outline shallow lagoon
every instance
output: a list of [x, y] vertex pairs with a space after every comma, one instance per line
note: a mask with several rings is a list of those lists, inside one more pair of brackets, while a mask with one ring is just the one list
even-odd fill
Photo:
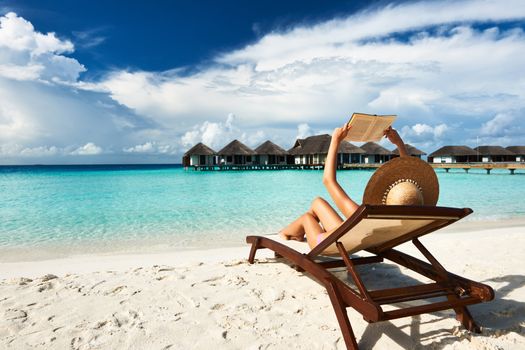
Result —
[[[227, 246], [242, 245], [246, 234], [259, 234], [275, 232], [307, 208], [315, 196], [329, 197], [321, 182], [322, 171], [308, 170], [202, 172], [185, 170], [178, 166], [140, 166], [72, 166], [0, 167], [0, 192], [2, 196], [0, 207], [0, 247], [29, 247], [53, 245], [86, 246], [90, 244], [105, 246], [120, 242], [148, 241], [187, 249], [221, 245]], [[439, 206], [471, 207], [475, 212], [467, 220], [496, 220], [525, 217], [525, 173], [510, 175], [508, 171], [493, 171], [489, 176], [483, 171], [471, 171], [467, 174], [462, 170], [452, 170], [448, 173], [438, 169], [440, 188]], [[365, 186], [373, 172], [368, 170], [338, 171], [338, 178], [352, 198], [360, 200]]]

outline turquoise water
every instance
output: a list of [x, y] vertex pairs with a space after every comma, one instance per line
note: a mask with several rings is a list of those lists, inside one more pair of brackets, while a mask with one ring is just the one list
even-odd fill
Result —
[[[166, 243], [172, 246], [187, 248], [207, 247], [211, 243], [217, 246], [243, 245], [245, 235], [275, 232], [306, 209], [315, 196], [329, 197], [321, 182], [322, 171], [301, 170], [225, 172], [206, 172], [186, 171], [179, 167], [155, 166], [74, 166], [70, 167], [0, 167], [0, 248], [58, 245], [108, 244], [119, 241], [148, 241]], [[472, 208], [475, 213], [468, 219], [477, 220], [525, 217], [525, 174], [509, 175], [508, 171], [494, 171], [489, 175], [472, 171], [468, 174], [459, 171], [447, 173], [438, 171], [441, 191], [439, 205]], [[353, 170], [338, 172], [338, 179], [352, 198], [360, 199], [372, 171]]]

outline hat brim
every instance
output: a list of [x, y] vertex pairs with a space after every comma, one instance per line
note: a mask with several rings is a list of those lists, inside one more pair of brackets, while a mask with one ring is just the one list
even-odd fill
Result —
[[423, 205], [430, 206], [436, 206], [439, 195], [439, 183], [435, 171], [427, 162], [415, 157], [397, 157], [387, 162], [377, 169], [370, 179], [365, 189], [363, 197], [363, 204], [379, 205], [384, 204], [383, 198], [391, 185], [399, 181], [407, 180], [416, 183], [422, 191], [423, 199]]

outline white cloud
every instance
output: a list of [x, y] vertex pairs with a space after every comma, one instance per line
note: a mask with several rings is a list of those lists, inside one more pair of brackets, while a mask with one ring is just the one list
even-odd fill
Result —
[[7, 78], [17, 80], [34, 80], [38, 79], [41, 73], [44, 68], [42, 65], [34, 64], [30, 64], [23, 66], [16, 65], [10, 64], [2, 64], [0, 67], [0, 75]]
[[29, 148], [25, 148], [20, 151], [20, 155], [26, 157], [45, 157], [54, 156], [59, 154], [63, 152], [61, 150], [55, 146], [49, 146], [51, 147], [43, 146], [38, 146], [40, 147]]
[[[525, 8], [522, 2], [511, 1], [512, 9], [496, 1], [475, 2], [471, 1], [433, 2], [428, 1], [387, 6], [311, 26], [301, 26], [285, 32], [268, 34], [253, 44], [217, 57], [216, 64], [189, 75], [171, 71], [162, 73], [123, 71], [114, 72], [93, 88], [107, 91], [115, 100], [142, 115], [150, 116], [166, 128], [174, 128], [191, 118], [195, 123], [218, 123], [223, 115], [232, 111], [239, 116], [238, 124], [248, 128], [286, 123], [313, 123], [339, 125], [343, 117], [354, 111], [377, 113], [398, 113], [401, 123], [412, 124], [430, 119], [435, 123], [449, 118], [441, 114], [443, 110], [449, 115], [478, 116], [482, 113], [497, 113], [524, 105], [524, 80], [515, 80], [516, 73], [525, 71], [525, 62], [516, 58], [525, 55], [525, 37], [521, 29], [499, 30], [495, 27], [479, 30], [470, 26], [470, 22], [491, 23], [525, 18]], [[408, 37], [401, 40], [395, 36], [409, 30]], [[209, 124], [210, 132], [217, 125]], [[440, 30], [430, 30], [436, 25]]]
[[34, 123], [25, 111], [19, 109], [10, 100], [4, 99], [0, 107], [0, 140], [25, 141], [30, 140], [39, 134], [35, 127]]
[[139, 145], [135, 145], [135, 146], [123, 149], [124, 152], [131, 153], [152, 153], [154, 150], [154, 146], [152, 142], [146, 142], [146, 143]]
[[49, 163], [49, 160], [66, 159], [63, 157], [71, 157], [71, 155], [97, 155], [102, 153], [102, 149], [92, 143], [89, 143], [81, 147], [77, 147], [70, 145], [65, 147], [49, 146], [46, 145], [33, 147], [25, 147], [19, 144], [8, 144], [0, 145], [0, 156], [7, 158], [38, 159], [42, 159], [45, 163]]
[[295, 138], [302, 139], [312, 135], [313, 133], [312, 129], [310, 127], [307, 123], [302, 123], [298, 125], [297, 130], [297, 137]]
[[420, 135], [424, 133], [433, 133], [433, 131], [434, 129], [430, 126], [426, 124], [416, 124], [412, 126], [412, 130], [416, 135]]
[[107, 38], [100, 34], [101, 31], [103, 31], [103, 28], [95, 28], [90, 30], [80, 31], [73, 31], [73, 35], [75, 36], [75, 43], [79, 46], [86, 49], [90, 49], [99, 45], [105, 42]]
[[482, 124], [480, 131], [481, 135], [487, 135], [498, 136], [507, 129], [512, 126], [516, 125], [516, 118], [514, 115], [503, 113], [499, 113], [493, 118]]
[[415, 143], [415, 144], [423, 142], [429, 143], [429, 141], [433, 142], [434, 144], [442, 142], [441, 138], [445, 136], [447, 132], [452, 128], [445, 124], [441, 124], [433, 126], [426, 124], [418, 123], [411, 126], [405, 126], [401, 129], [400, 133], [407, 143]]
[[396, 86], [391, 88], [380, 91], [379, 96], [368, 104], [372, 109], [379, 110], [386, 110], [393, 109], [398, 110], [402, 109], [414, 111], [419, 114], [426, 114], [431, 111], [431, 105], [442, 97], [442, 93], [438, 91], [426, 90], [423, 88], [419, 88], [400, 86]]
[[0, 145], [0, 155], [4, 157], [46, 157], [58, 155], [62, 154], [65, 151], [55, 146], [41, 146], [30, 148], [22, 146], [18, 144], [11, 144], [9, 145]]
[[175, 154], [179, 149], [173, 145], [165, 144], [161, 144], [154, 142], [145, 142], [147, 143], [137, 145], [123, 149], [123, 151], [127, 153], [144, 154]]
[[31, 23], [13, 12], [0, 17], [0, 76], [18, 80], [39, 80], [51, 82], [74, 82], [85, 69], [77, 60], [62, 55], [73, 52], [74, 47], [71, 41], [58, 39], [55, 33], [42, 34], [36, 31]]
[[435, 126], [433, 131], [435, 138], [441, 138], [449, 129], [449, 127], [445, 124], [442, 124]]
[[89, 142], [86, 144], [76, 149], [69, 154], [74, 155], [83, 155], [81, 156], [88, 155], [97, 155], [102, 153], [103, 149], [100, 147], [91, 142]]
[[201, 142], [201, 137], [198, 126], [193, 129], [194, 130], [188, 131], [181, 137], [181, 142], [184, 147], [191, 147], [199, 142]]
[[243, 142], [252, 147], [255, 148], [264, 142], [267, 138], [267, 134], [262, 130], [258, 130], [253, 133], [249, 134], [247, 133], [243, 133], [243, 137], [241, 138], [242, 142]]
[[[323, 56], [346, 56], [356, 48], [351, 44], [361, 40], [388, 36], [394, 33], [400, 33], [412, 30], [421, 30], [431, 26], [454, 25], [458, 23], [505, 21], [517, 19], [522, 19], [525, 12], [525, 4], [519, 0], [512, 0], [503, 2], [495, 0], [481, 2], [472, 0], [468, 1], [422, 1], [379, 7], [373, 10], [365, 10], [349, 17], [327, 21], [314, 26], [300, 26], [283, 33], [270, 33], [257, 42], [244, 48], [224, 54], [218, 61], [229, 64], [238, 64], [248, 62], [256, 64], [257, 70], [272, 70], [294, 61], [311, 61]], [[382, 58], [388, 61], [393, 59], [404, 61], [400, 53], [393, 56]], [[357, 57], [361, 56], [358, 52]]]
[[236, 119], [235, 115], [230, 113], [224, 122], [212, 122], [206, 121], [199, 125], [194, 126], [193, 129], [188, 131], [181, 137], [180, 142], [183, 147], [188, 148], [200, 142], [201, 142], [217, 151], [234, 139], [237, 139], [242, 142], [251, 147], [256, 147], [266, 139], [266, 133], [262, 130], [257, 129], [247, 132], [243, 132], [240, 128], [235, 125]]
[[297, 26], [285, 31], [268, 33], [253, 43], [234, 51], [224, 52], [196, 70], [188, 72], [176, 68], [163, 72], [120, 70], [109, 72], [100, 80], [87, 82], [77, 79], [85, 68], [73, 58], [65, 56], [75, 50], [71, 42], [52, 33], [39, 33], [27, 20], [12, 14], [1, 17], [0, 40], [0, 99], [7, 102], [0, 108], [0, 142], [5, 149], [20, 145], [19, 149], [55, 146], [60, 150], [75, 145], [91, 143], [105, 150], [117, 150], [123, 154], [179, 154], [196, 143], [203, 142], [217, 150], [236, 137], [252, 147], [267, 137], [283, 145], [292, 144], [295, 136], [304, 137], [320, 130], [330, 130], [342, 124], [353, 111], [399, 115], [395, 125], [412, 144], [436, 145], [442, 142], [461, 143], [471, 140], [478, 134], [488, 137], [496, 133], [500, 142], [513, 142], [523, 136], [523, 129], [504, 126], [506, 119], [500, 116], [511, 115], [520, 121], [525, 111], [525, 55], [525, 35], [522, 28], [525, 18], [525, 2], [516, 0], [460, 1], [423, 1], [377, 6], [348, 16], [315, 24]]
[[20, 17], [18, 17], [16, 13], [10, 12], [0, 18], [0, 46], [8, 48], [20, 52], [27, 51], [31, 52], [35, 55], [39, 55], [45, 53], [53, 52], [60, 53], [73, 51], [73, 44], [67, 40], [63, 41], [57, 38], [55, 33], [42, 34], [34, 31], [33, 25], [28, 21]]
[[474, 129], [473, 131], [468, 137], [467, 142], [473, 145], [512, 145], [512, 146], [524, 144], [525, 129], [522, 122], [525, 110], [510, 110], [504, 113], [499, 113], [489, 118], [478, 128]]
[[230, 113], [224, 122], [212, 122], [206, 121], [199, 125], [194, 126], [192, 130], [186, 132], [181, 138], [182, 145], [186, 147], [190, 147], [199, 142], [201, 142], [214, 149], [217, 150], [233, 139], [242, 139], [243, 137], [241, 130], [234, 126], [235, 116]]

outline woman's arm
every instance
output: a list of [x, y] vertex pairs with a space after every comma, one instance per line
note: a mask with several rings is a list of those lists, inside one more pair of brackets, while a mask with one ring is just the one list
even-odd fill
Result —
[[395, 145], [396, 145], [399, 151], [400, 156], [403, 157], [409, 156], [405, 145], [403, 141], [399, 135], [396, 130], [391, 127], [387, 128], [384, 133], [387, 138]]
[[337, 152], [340, 144], [347, 135], [351, 127], [347, 123], [343, 127], [334, 129], [329, 149], [325, 163], [323, 178], [323, 183], [334, 201], [336, 205], [346, 218], [353, 214], [358, 207], [358, 204], [349, 197], [339, 184], [336, 177], [337, 159]]

